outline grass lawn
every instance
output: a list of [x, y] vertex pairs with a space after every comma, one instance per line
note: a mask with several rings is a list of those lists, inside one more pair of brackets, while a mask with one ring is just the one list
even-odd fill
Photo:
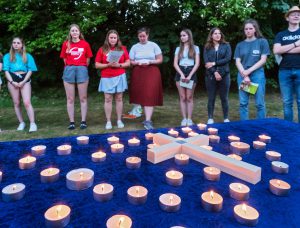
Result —
[[[26, 125], [26, 131], [18, 132], [16, 130], [18, 123], [14, 111], [10, 97], [8, 96], [0, 98], [0, 126], [2, 130], [0, 133], [0, 141], [6, 141], [39, 138], [45, 138], [61, 136], [80, 135], [123, 131], [143, 129], [142, 121], [143, 117], [132, 120], [124, 120], [125, 128], [121, 129], [116, 128], [116, 116], [113, 117], [113, 129], [108, 131], [104, 130], [105, 122], [105, 117], [103, 107], [103, 94], [95, 93], [89, 93], [89, 108], [87, 122], [89, 127], [83, 131], [78, 128], [78, 123], [80, 123], [80, 110], [78, 100], [76, 103], [76, 115], [77, 128], [72, 131], [67, 130], [68, 123], [64, 90], [54, 90], [46, 94], [40, 93], [34, 95], [32, 100], [36, 116], [36, 120], [38, 127], [38, 131], [34, 133], [28, 133], [28, 120], [24, 109], [23, 109]], [[153, 119], [154, 127], [171, 127], [180, 126], [181, 118], [178, 102], [178, 95], [175, 90], [164, 93], [164, 106], [155, 108]], [[198, 90], [195, 94], [195, 101], [193, 119], [194, 123], [207, 122], [207, 113], [206, 109], [207, 101], [207, 94]], [[266, 95], [267, 113], [268, 117], [275, 117], [282, 118], [282, 105], [279, 92]], [[237, 93], [230, 93], [230, 107], [229, 116], [231, 121], [239, 120], [239, 114], [238, 110], [239, 102]], [[223, 121], [220, 99], [218, 98], [216, 102], [215, 113], [215, 121], [219, 123]], [[127, 92], [124, 99], [124, 112], [128, 112], [131, 108]], [[255, 113], [254, 99], [252, 98], [250, 102], [250, 118], [255, 118]]]

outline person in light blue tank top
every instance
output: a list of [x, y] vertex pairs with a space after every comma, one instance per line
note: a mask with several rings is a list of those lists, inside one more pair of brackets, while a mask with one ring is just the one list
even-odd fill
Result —
[[194, 104], [193, 100], [194, 92], [196, 86], [197, 80], [196, 72], [200, 64], [200, 54], [199, 47], [194, 44], [193, 38], [191, 30], [187, 29], [183, 29], [180, 34], [180, 46], [176, 48], [174, 59], [174, 63], [173, 64], [176, 71], [175, 80], [179, 95], [181, 112], [183, 118], [181, 122], [181, 126], [189, 126], [193, 125], [192, 116], [193, 108]]
[[8, 88], [13, 100], [15, 112], [19, 122], [18, 131], [23, 131], [25, 128], [25, 123], [22, 114], [20, 103], [22, 97], [24, 105], [28, 115], [30, 121], [30, 125], [29, 132], [33, 132], [37, 131], [37, 126], [35, 120], [34, 111], [31, 102], [31, 79], [32, 72], [38, 71], [33, 57], [28, 53], [26, 53], [25, 45], [22, 39], [18, 37], [15, 37], [12, 42], [11, 48], [9, 53], [5, 54], [3, 61], [3, 70], [5, 73], [6, 78], [8, 82]]

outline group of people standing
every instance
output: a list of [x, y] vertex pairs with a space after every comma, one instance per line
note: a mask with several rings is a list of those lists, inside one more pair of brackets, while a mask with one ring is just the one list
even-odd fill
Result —
[[[137, 33], [139, 42], [131, 47], [129, 54], [126, 47], [122, 45], [118, 32], [114, 30], [108, 31], [103, 45], [99, 48], [95, 60], [95, 68], [100, 70], [101, 77], [98, 90], [104, 93], [104, 107], [106, 119], [105, 129], [111, 129], [113, 125], [111, 119], [114, 99], [116, 104], [117, 124], [118, 129], [125, 127], [122, 121], [123, 105], [123, 92], [128, 89], [126, 74], [126, 69], [132, 66], [129, 91], [130, 103], [144, 107], [145, 119], [142, 123], [146, 129], [153, 129], [152, 116], [154, 111], [154, 107], [163, 105], [163, 97], [161, 75], [158, 66], [163, 60], [162, 51], [157, 44], [149, 40], [149, 28], [140, 28]], [[81, 119], [80, 128], [84, 130], [87, 126], [86, 118], [88, 106], [87, 97], [87, 90], [89, 81], [88, 66], [93, 55], [90, 46], [83, 36], [78, 25], [72, 24], [70, 28], [67, 40], [63, 43], [60, 56], [63, 60], [65, 65], [62, 79], [63, 79], [67, 100], [67, 109], [70, 122], [68, 129], [75, 129], [74, 111], [75, 91], [77, 85], [81, 108]], [[289, 24], [288, 29], [277, 34], [274, 43], [273, 51], [281, 61], [279, 65], [279, 80], [284, 108], [284, 118], [293, 121], [293, 97], [296, 93], [298, 109], [298, 118], [300, 122], [300, 32], [299, 26], [300, 20], [300, 9], [295, 5], [286, 13], [285, 17]], [[245, 39], [237, 44], [234, 53], [234, 57], [238, 73], [237, 78], [238, 86], [254, 83], [258, 84], [257, 90], [254, 95], [257, 112], [257, 118], [266, 118], [265, 95], [266, 80], [263, 67], [270, 53], [269, 44], [262, 34], [257, 21], [250, 19], [244, 22], [243, 28]], [[214, 124], [214, 108], [216, 96], [218, 91], [221, 100], [224, 122], [229, 122], [228, 109], [229, 111], [228, 96], [230, 85], [230, 69], [229, 65], [232, 57], [231, 47], [220, 28], [212, 28], [209, 33], [203, 52], [204, 64], [206, 69], [205, 80], [208, 96], [207, 110], [208, 114], [207, 124]], [[24, 130], [25, 126], [20, 107], [21, 96], [30, 121], [30, 132], [38, 130], [34, 118], [34, 113], [31, 103], [31, 73], [37, 70], [33, 57], [26, 51], [25, 44], [21, 38], [17, 37], [13, 39], [10, 52], [3, 56], [3, 67], [19, 124], [17, 130]], [[198, 79], [196, 73], [200, 65], [200, 48], [194, 44], [192, 33], [189, 29], [183, 29], [180, 33], [179, 45], [175, 51], [173, 64], [176, 71], [175, 80], [179, 95], [182, 118], [181, 125], [186, 126], [193, 125], [192, 117], [193, 109], [193, 96]], [[249, 119], [248, 104], [250, 94], [240, 88], [239, 92], [240, 108], [240, 116], [241, 120]], [[111, 52], [121, 53], [117, 61], [110, 61]]]

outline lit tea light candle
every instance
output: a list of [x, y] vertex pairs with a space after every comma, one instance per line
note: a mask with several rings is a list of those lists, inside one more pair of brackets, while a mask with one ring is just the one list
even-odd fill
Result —
[[247, 200], [249, 198], [250, 188], [247, 186], [243, 184], [239, 183], [232, 183], [229, 185], [229, 189], [230, 195], [233, 199], [240, 200]]
[[141, 164], [141, 158], [133, 156], [131, 157], [126, 158], [126, 164], [127, 168], [131, 169], [135, 169], [140, 168]]
[[230, 149], [233, 153], [237, 154], [242, 155], [249, 153], [250, 149], [250, 145], [246, 143], [240, 142], [231, 142], [230, 145]]
[[92, 186], [93, 185], [94, 177], [94, 171], [86, 168], [82, 168], [78, 169], [72, 170], [66, 174], [66, 184], [68, 189], [73, 190], [83, 190], [88, 188]]
[[265, 143], [270, 143], [271, 141], [271, 137], [263, 134], [264, 135], [259, 135], [259, 140]]
[[220, 141], [220, 137], [217, 135], [209, 135], [209, 142], [212, 143], [219, 143]]
[[223, 197], [219, 194], [212, 191], [208, 192], [204, 192], [201, 196], [201, 200], [203, 208], [207, 211], [212, 212], [218, 212], [222, 209], [223, 201]]
[[148, 191], [145, 187], [141, 186], [131, 186], [127, 191], [127, 196], [128, 200], [131, 204], [136, 205], [144, 204], [146, 202], [147, 198]]
[[229, 143], [230, 142], [240, 142], [240, 138], [236, 136], [230, 135], [232, 136], [228, 136]]
[[201, 147], [211, 151], [213, 148], [211, 146], [205, 145], [201, 145], [203, 146], [199, 146]]
[[115, 143], [117, 144], [112, 144], [111, 147], [111, 152], [114, 153], [122, 153], [124, 150], [124, 145], [119, 143]]
[[131, 146], [139, 146], [140, 144], [140, 140], [136, 138], [133, 138], [128, 140], [128, 145]]
[[269, 188], [272, 193], [278, 196], [284, 196], [288, 195], [291, 188], [290, 184], [287, 183], [287, 182], [277, 179], [271, 179], [269, 182]]
[[3, 188], [2, 191], [2, 197], [3, 201], [7, 202], [20, 200], [21, 199], [24, 197], [25, 193], [25, 188], [26, 188], [24, 184], [20, 183], [15, 183], [10, 185], [9, 185]]
[[193, 137], [199, 135], [199, 134], [193, 131], [189, 132], [188, 135], [189, 137]]
[[39, 146], [35, 146], [31, 148], [31, 152], [33, 156], [40, 156], [44, 155], [46, 150], [46, 146], [44, 145], [37, 145]]
[[245, 204], [239, 204], [234, 207], [234, 216], [237, 221], [241, 224], [249, 226], [254, 226], [258, 223], [259, 215], [258, 211], [254, 208]]
[[208, 128], [208, 134], [211, 135], [218, 135], [218, 129], [214, 128]]
[[266, 143], [259, 141], [253, 141], [253, 147], [254, 149], [258, 149], [262, 150], [266, 148]]
[[206, 130], [207, 126], [206, 124], [200, 123], [198, 124], [197, 125], [198, 129], [201, 130]]
[[153, 138], [154, 134], [150, 132], [146, 133], [145, 136], [146, 140], [153, 140]]
[[202, 170], [204, 171], [204, 175], [205, 179], [212, 181], [218, 181], [220, 179], [220, 175], [221, 173], [220, 169], [213, 167], [206, 167]]
[[48, 227], [63, 227], [67, 226], [70, 220], [70, 218], [71, 210], [69, 206], [60, 204], [62, 205], [56, 205], [50, 208], [45, 212], [44, 216], [47, 228]]
[[182, 132], [187, 134], [191, 132], [193, 130], [189, 127], [184, 127], [180, 129], [182, 130]]
[[147, 147], [149, 149], [153, 149], [153, 148], [158, 146], [158, 144], [152, 143], [153, 144], [148, 144]]
[[176, 140], [181, 141], [179, 140], [184, 140], [186, 138], [181, 137], [177, 137]]
[[96, 152], [92, 153], [91, 158], [93, 162], [101, 162], [106, 160], [106, 153], [101, 151]]
[[71, 145], [60, 145], [62, 146], [58, 146], [57, 149], [57, 154], [60, 155], [69, 155], [71, 153], [71, 149], [72, 149]]
[[277, 161], [273, 161], [272, 164], [272, 170], [277, 173], [283, 174], [287, 174], [289, 170], [289, 165], [283, 162]]
[[19, 159], [19, 168], [22, 169], [30, 169], [35, 167], [36, 162], [36, 158], [32, 156], [29, 155], [23, 158]]
[[172, 136], [173, 137], [178, 137], [179, 133], [179, 132], [173, 129], [171, 129], [168, 131], [168, 135]]
[[132, 226], [132, 221], [129, 216], [123, 215], [115, 215], [113, 216], [107, 220], [106, 225], [107, 228], [131, 228]]
[[2, 182], [3, 174], [1, 170], [0, 173], [0, 184]]
[[175, 157], [175, 163], [179, 165], [185, 165], [189, 163], [189, 156], [185, 154], [181, 153], [182, 154], [176, 154]]
[[107, 140], [110, 145], [113, 144], [119, 143], [119, 138], [115, 136], [110, 136], [112, 137], [107, 138]]
[[170, 185], [174, 186], [178, 186], [182, 185], [183, 179], [183, 174], [181, 172], [173, 170], [166, 172], [166, 182]]
[[175, 212], [179, 210], [181, 205], [181, 199], [178, 195], [171, 193], [164, 193], [166, 194], [162, 194], [159, 198], [160, 207], [163, 211], [170, 212]]
[[273, 151], [266, 151], [265, 155], [268, 160], [271, 161], [280, 161], [281, 159], [281, 154], [279, 152]]
[[60, 171], [58, 168], [54, 168], [50, 167], [50, 168], [45, 169], [40, 172], [40, 178], [42, 183], [49, 183], [57, 181], [59, 179]]
[[234, 154], [231, 154], [227, 155], [227, 156], [238, 161], [241, 161], [242, 159], [242, 157], [238, 155]]
[[80, 145], [87, 145], [89, 142], [89, 137], [87, 136], [80, 136], [76, 138], [77, 140], [77, 144]]
[[111, 200], [113, 196], [114, 191], [114, 187], [110, 184], [106, 183], [96, 185], [93, 189], [93, 196], [95, 200], [101, 202], [105, 202]]

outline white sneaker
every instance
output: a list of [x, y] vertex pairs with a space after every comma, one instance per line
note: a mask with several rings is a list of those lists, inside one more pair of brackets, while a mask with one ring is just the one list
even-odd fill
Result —
[[187, 119], [185, 117], [181, 122], [181, 126], [187, 126]]
[[24, 130], [26, 125], [25, 122], [21, 122], [18, 127], [17, 130], [18, 131], [23, 131]]
[[124, 123], [120, 120], [118, 120], [117, 123], [117, 127], [120, 128], [124, 128]]
[[195, 124], [193, 122], [191, 119], [187, 119], [187, 126], [191, 126]]
[[108, 130], [112, 129], [112, 125], [111, 121], [107, 121], [105, 128], [107, 130]]
[[33, 132], [37, 131], [37, 125], [34, 123], [30, 123], [30, 125], [29, 132]]
[[214, 120], [212, 119], [208, 119], [207, 124], [213, 124], [214, 122]]
[[224, 123], [227, 123], [231, 121], [227, 118], [228, 119], [224, 119]]

